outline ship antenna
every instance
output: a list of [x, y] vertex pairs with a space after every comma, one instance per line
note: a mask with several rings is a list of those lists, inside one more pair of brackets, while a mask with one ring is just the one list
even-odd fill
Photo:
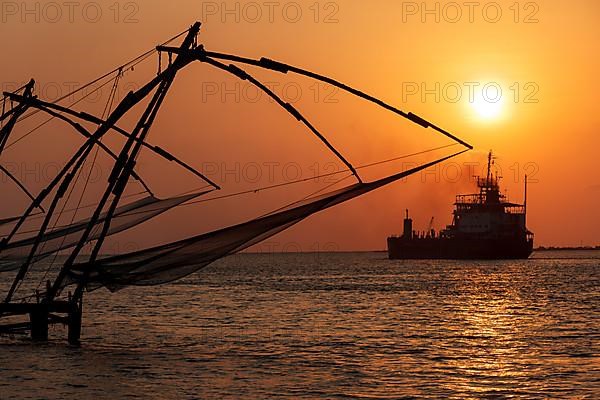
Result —
[[490, 150], [488, 156], [487, 174], [486, 181], [486, 186], [490, 186], [491, 172], [492, 152], [492, 150]]
[[525, 174], [524, 185], [524, 209], [525, 225], [526, 227], [527, 208], [527, 196], [528, 182], [528, 178], [527, 174]]

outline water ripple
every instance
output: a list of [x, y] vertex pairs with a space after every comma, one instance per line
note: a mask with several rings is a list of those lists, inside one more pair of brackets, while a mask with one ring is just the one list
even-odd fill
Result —
[[21, 339], [0, 339], [0, 398], [112, 398], [282, 398], [305, 399], [415, 399], [428, 398], [483, 399], [600, 398], [600, 253], [568, 258], [562, 254], [524, 261], [388, 261], [382, 253], [336, 254], [244, 255], [229, 258], [175, 284], [154, 288], [134, 288], [111, 294], [102, 290], [87, 295], [82, 348], [65, 346], [63, 329], [57, 327], [49, 344], [37, 345]]

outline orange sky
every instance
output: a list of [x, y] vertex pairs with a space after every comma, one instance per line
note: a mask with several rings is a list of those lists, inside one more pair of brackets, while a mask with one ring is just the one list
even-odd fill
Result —
[[[163, 1], [103, 3], [83, 2], [73, 7], [23, 6], [22, 2], [3, 3], [0, 28], [3, 39], [0, 73], [4, 91], [34, 77], [40, 98], [55, 98], [113, 68], [188, 27], [195, 20], [203, 21], [200, 39], [207, 49], [255, 57], [265, 56], [329, 75], [405, 110], [415, 112], [473, 144], [477, 150], [454, 159], [455, 163], [417, 176], [318, 215], [259, 246], [263, 250], [351, 250], [384, 249], [386, 236], [400, 231], [403, 210], [410, 207], [417, 229], [425, 229], [432, 215], [437, 229], [450, 222], [454, 194], [472, 190], [467, 163], [476, 162], [475, 173], [482, 173], [485, 153], [493, 148], [510, 200], [522, 201], [523, 174], [528, 173], [534, 181], [530, 186], [528, 226], [536, 234], [536, 245], [600, 245], [600, 174], [598, 166], [600, 114], [597, 106], [600, 29], [600, 3], [592, 0], [531, 2], [497, 1], [498, 8], [485, 1], [471, 9], [459, 1], [460, 9], [435, 2], [400, 2], [396, 1], [278, 2], [229, 2], [226, 10], [221, 2], [177, 1], [170, 5]], [[194, 65], [180, 73], [149, 139], [207, 171], [230, 192], [341, 169], [341, 165], [313, 136], [263, 97], [254, 102], [256, 92], [206, 65]], [[446, 144], [450, 141], [361, 101], [306, 79], [249, 69], [298, 106], [356, 166]], [[320, 188], [328, 182], [320, 182], [312, 186], [271, 194], [257, 194], [238, 201], [181, 208], [113, 241], [114, 249], [136, 248], [175, 239], [254, 216]], [[50, 124], [5, 153], [3, 160], [37, 192], [55, 169], [81, 140], [58, 124]], [[161, 196], [178, 193], [199, 186], [193, 177], [146, 154], [140, 160], [140, 170]], [[476, 84], [475, 95], [486, 83], [503, 89], [498, 116], [483, 118], [469, 102], [469, 87]], [[156, 57], [124, 77], [124, 87], [138, 87], [156, 73], [157, 61]], [[366, 172], [364, 177], [373, 178], [407, 166], [399, 162]], [[100, 114], [104, 98], [82, 104], [80, 109]], [[14, 214], [25, 199], [12, 191], [7, 202]], [[119, 142], [107, 139], [115, 149]]]

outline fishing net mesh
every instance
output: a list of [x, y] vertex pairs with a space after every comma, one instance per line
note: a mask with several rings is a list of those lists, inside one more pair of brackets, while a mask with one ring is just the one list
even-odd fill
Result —
[[[111, 222], [108, 235], [112, 235], [127, 230], [159, 215], [170, 209], [201, 195], [203, 193], [195, 193], [186, 195], [164, 199], [159, 199], [153, 196], [148, 196], [136, 201], [117, 208]], [[89, 223], [88, 219], [73, 223], [67, 226], [49, 231], [42, 236], [38, 250], [33, 260], [35, 262], [59, 251], [75, 246], [79, 241]], [[10, 243], [0, 253], [0, 272], [15, 270], [19, 268], [30, 253], [38, 237], [34, 236]], [[100, 236], [102, 225], [106, 219], [106, 213], [103, 213], [93, 228], [89, 240], [95, 240]]]

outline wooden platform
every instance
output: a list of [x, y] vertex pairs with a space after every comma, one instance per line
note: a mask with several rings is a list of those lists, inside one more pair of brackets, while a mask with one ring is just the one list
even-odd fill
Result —
[[[37, 341], [48, 341], [48, 329], [50, 324], [63, 324], [68, 326], [68, 341], [72, 344], [79, 344], [82, 317], [81, 312], [81, 305], [72, 302], [64, 301], [52, 301], [50, 302], [28, 303], [0, 303], [0, 322], [2, 318], [24, 315], [29, 315], [29, 321], [25, 322], [0, 324], [0, 333], [9, 334], [22, 333], [30, 331], [32, 340]], [[64, 316], [55, 314], [65, 314]]]

